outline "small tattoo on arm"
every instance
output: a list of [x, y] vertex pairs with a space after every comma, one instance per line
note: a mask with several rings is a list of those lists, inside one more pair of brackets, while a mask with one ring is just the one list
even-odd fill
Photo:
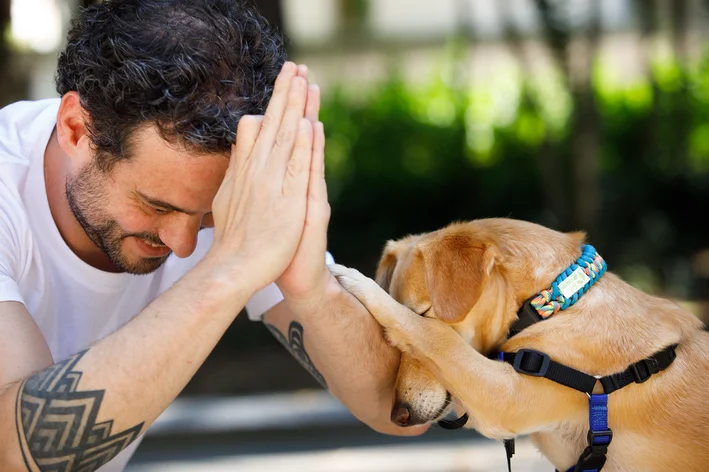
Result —
[[[97, 416], [106, 390], [79, 391], [78, 387], [83, 373], [74, 368], [87, 351], [83, 351], [28, 378], [19, 389], [16, 404], [16, 425], [25, 464], [30, 469], [27, 453], [32, 458], [41, 472], [92, 472], [111, 460], [137, 438], [144, 424], [142, 423], [124, 431], [112, 434], [113, 420], [97, 423]], [[21, 431], [24, 435], [24, 445], [20, 437]]]
[[327, 384], [324, 378], [314, 365], [305, 349], [304, 342], [303, 328], [301, 324], [293, 320], [289, 326], [288, 335], [288, 339], [274, 326], [268, 323], [264, 323], [269, 330], [291, 353], [310, 373], [323, 387], [327, 389]]

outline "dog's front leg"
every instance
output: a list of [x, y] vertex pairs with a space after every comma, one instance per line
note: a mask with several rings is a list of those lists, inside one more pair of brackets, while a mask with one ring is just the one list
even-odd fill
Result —
[[411, 352], [411, 339], [425, 335], [421, 330], [425, 328], [422, 323], [423, 318], [418, 316], [406, 307], [395, 300], [373, 280], [365, 276], [355, 269], [348, 268], [340, 265], [332, 265], [328, 267], [340, 284], [363, 304], [383, 328], [386, 339], [394, 346], [405, 352]]
[[586, 411], [587, 400], [584, 395], [556, 384], [546, 379], [525, 376], [518, 373], [508, 364], [486, 358], [471, 347], [449, 326], [437, 320], [419, 316], [395, 300], [372, 280], [353, 269], [335, 265], [329, 267], [342, 286], [356, 297], [368, 310], [383, 328], [386, 336], [394, 346], [422, 360], [448, 389], [466, 408], [476, 429], [486, 436], [499, 439], [542, 430], [555, 423], [576, 419], [582, 421]]

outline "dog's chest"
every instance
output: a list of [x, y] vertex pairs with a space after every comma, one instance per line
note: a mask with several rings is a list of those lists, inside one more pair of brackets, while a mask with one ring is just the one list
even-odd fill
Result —
[[[580, 453], [588, 446], [586, 436], [588, 429], [588, 425], [580, 424], [576, 425], [565, 423], [547, 432], [541, 432], [530, 435], [531, 440], [544, 456], [559, 470], [563, 472], [578, 461]], [[626, 433], [614, 438], [610, 447], [606, 463], [603, 468], [603, 472], [645, 472], [652, 470], [648, 463], [633, 453], [639, 450], [644, 440], [640, 437], [629, 437]], [[655, 470], [670, 470], [663, 467]]]
[[575, 463], [578, 459], [580, 453], [586, 446], [586, 436], [588, 425], [565, 423], [560, 425], [553, 430], [546, 432], [535, 433], [530, 436], [532, 441], [544, 456], [557, 467]]

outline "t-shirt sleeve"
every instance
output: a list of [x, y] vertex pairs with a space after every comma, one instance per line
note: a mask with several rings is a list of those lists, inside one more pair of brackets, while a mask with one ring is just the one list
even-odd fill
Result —
[[[21, 276], [24, 264], [22, 255], [21, 246], [23, 231], [19, 224], [14, 223], [10, 215], [19, 209], [14, 208], [10, 199], [0, 203], [0, 301], [15, 301], [24, 303], [19, 287], [18, 282]], [[0, 197], [6, 189], [0, 181]]]
[[[255, 321], [261, 321], [264, 313], [272, 308], [283, 300], [283, 296], [282, 294], [275, 284], [270, 284], [263, 289], [255, 293], [252, 297], [246, 304], [245, 308], [250, 320]], [[334, 264], [334, 259], [329, 252], [326, 255], [326, 264], [329, 265]]]

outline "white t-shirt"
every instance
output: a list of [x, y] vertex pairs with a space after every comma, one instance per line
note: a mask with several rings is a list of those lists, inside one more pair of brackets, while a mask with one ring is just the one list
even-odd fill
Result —
[[[16, 301], [24, 303], [43, 334], [56, 363], [82, 350], [121, 327], [195, 265], [212, 243], [213, 232], [207, 229], [200, 232], [196, 249], [190, 257], [181, 260], [173, 255], [154, 273], [140, 276], [100, 271], [79, 259], [64, 242], [52, 218], [47, 199], [44, 176], [44, 152], [56, 122], [59, 98], [33, 102], [18, 102], [0, 110], [0, 301]], [[259, 320], [262, 314], [282, 300], [282, 295], [274, 284], [255, 294], [245, 307], [250, 319]], [[122, 471], [138, 444], [137, 440], [108, 464], [101, 468], [100, 472]]]

